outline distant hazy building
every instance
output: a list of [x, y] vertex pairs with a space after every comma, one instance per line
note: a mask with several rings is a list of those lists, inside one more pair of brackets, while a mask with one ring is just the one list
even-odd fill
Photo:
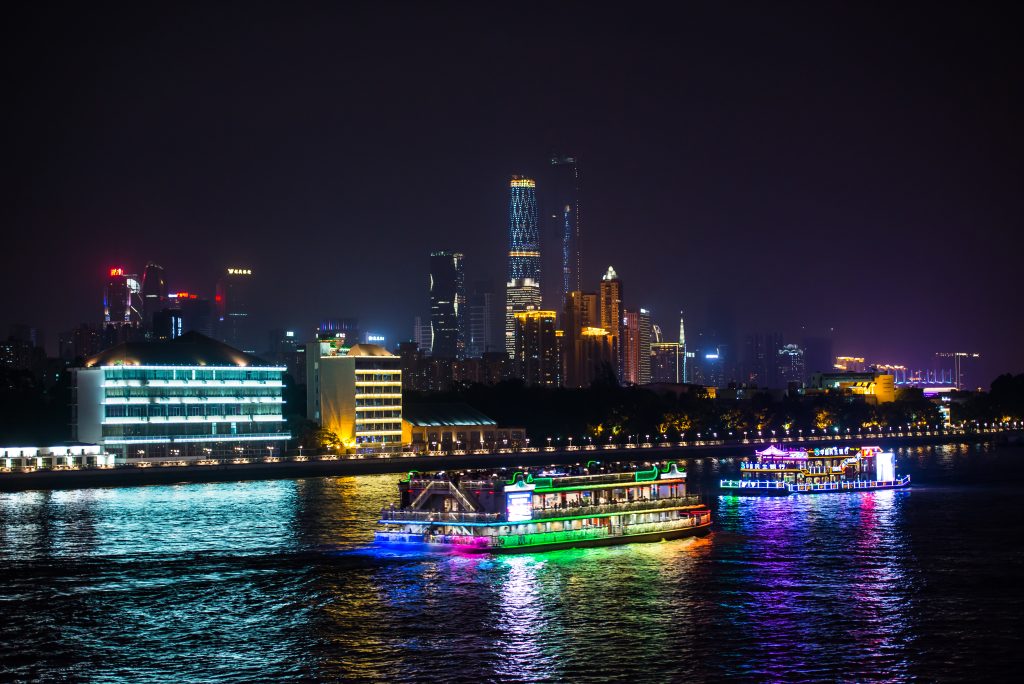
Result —
[[100, 445], [108, 452], [116, 454], [117, 460], [190, 459], [194, 458], [280, 455], [289, 436], [282, 412], [283, 369], [194, 332], [166, 341], [131, 342], [119, 344], [86, 360], [83, 368], [74, 368], [73, 440]]
[[102, 348], [100, 330], [83, 322], [80, 326], [64, 333], [59, 336], [59, 357], [67, 361], [71, 361], [77, 358], [84, 358], [98, 353]]
[[339, 437], [345, 447], [360, 453], [400, 452], [402, 433], [402, 359], [377, 345], [359, 343], [349, 348], [334, 340], [320, 340], [307, 344], [307, 417]]
[[413, 341], [417, 344], [420, 354], [428, 357], [431, 353], [431, 349], [432, 339], [430, 322], [422, 319], [423, 318], [418, 316], [414, 318], [413, 331]]
[[485, 353], [504, 350], [504, 337], [502, 331], [499, 300], [490, 281], [477, 281], [473, 286], [468, 298], [467, 313], [468, 322], [467, 329], [468, 334], [466, 348], [466, 356], [472, 358], [482, 358]]
[[778, 376], [784, 387], [793, 384], [802, 385], [806, 376], [805, 371], [805, 351], [796, 344], [787, 344], [778, 350], [776, 361], [778, 368]]
[[555, 331], [555, 311], [537, 310], [539, 311], [519, 311], [514, 314], [515, 324], [515, 352], [514, 359], [518, 375], [527, 385], [559, 386], [560, 380], [558, 339]]
[[544, 188], [543, 196], [547, 198], [545, 202], [547, 219], [550, 225], [547, 234], [560, 236], [561, 283], [560, 304], [563, 308], [570, 292], [581, 290], [580, 210], [579, 203], [580, 179], [577, 159], [572, 156], [553, 155], [550, 160], [550, 187]]
[[651, 383], [678, 383], [682, 382], [680, 374], [681, 362], [679, 344], [675, 342], [651, 342]]
[[186, 291], [179, 291], [168, 295], [166, 308], [180, 312], [183, 332], [198, 332], [206, 336], [213, 336], [213, 308], [209, 300], [195, 293]]
[[217, 282], [215, 299], [216, 309], [216, 335], [222, 342], [239, 349], [249, 352], [255, 351], [256, 343], [250, 309], [253, 272], [250, 268], [228, 267]]
[[623, 316], [622, 337], [623, 381], [629, 384], [642, 385], [651, 383], [650, 357], [651, 353], [651, 321], [649, 311], [642, 308], [636, 311], [625, 311]]
[[805, 336], [802, 340], [800, 345], [804, 352], [805, 376], [800, 379], [802, 383], [813, 373], [833, 371], [833, 363], [834, 357], [832, 337], [816, 336]]
[[152, 333], [154, 315], [167, 307], [168, 291], [164, 269], [160, 265], [150, 262], [144, 270], [141, 290], [143, 311], [143, 325], [147, 334]]
[[152, 339], [165, 341], [181, 337], [183, 333], [182, 313], [176, 309], [169, 309], [165, 308], [152, 315], [149, 337]]
[[430, 254], [430, 268], [429, 289], [431, 312], [432, 355], [436, 357], [451, 358], [460, 358], [465, 355], [466, 338], [466, 303], [465, 280], [463, 254], [455, 252], [437, 251]]
[[973, 373], [980, 357], [979, 353], [959, 352], [939, 352], [934, 355], [938, 366], [947, 364], [952, 366], [951, 375], [955, 387], [960, 390], [966, 389], [977, 385], [977, 381], [973, 377]]

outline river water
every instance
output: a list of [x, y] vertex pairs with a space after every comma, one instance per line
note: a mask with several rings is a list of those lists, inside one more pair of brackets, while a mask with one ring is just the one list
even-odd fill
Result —
[[397, 476], [162, 486], [0, 494], [0, 680], [101, 682], [396, 681], [704, 681], [738, 677], [754, 680], [1016, 679], [1024, 662], [1024, 536], [1020, 520], [1024, 449], [963, 445], [898, 451], [898, 468], [914, 477], [912, 490], [775, 498], [718, 497], [711, 483], [735, 467], [735, 461], [690, 462], [690, 480], [706, 487], [716, 516], [713, 534], [701, 539], [495, 558], [385, 552], [369, 546], [378, 510], [395, 499]]

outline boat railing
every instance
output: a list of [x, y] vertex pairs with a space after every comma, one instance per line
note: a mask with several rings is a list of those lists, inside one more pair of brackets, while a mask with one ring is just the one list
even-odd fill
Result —
[[628, 502], [605, 504], [592, 504], [570, 505], [554, 508], [534, 509], [532, 516], [535, 520], [550, 518], [564, 517], [568, 515], [574, 516], [592, 514], [596, 515], [621, 512], [640, 511], [647, 511], [684, 506], [699, 505], [699, 498], [694, 496], [685, 497], [667, 497], [636, 500]]
[[491, 523], [503, 521], [503, 515], [496, 513], [483, 513], [452, 511], [414, 511], [398, 509], [382, 509], [380, 518], [381, 522], [431, 522], [440, 524], [453, 523]]
[[796, 492], [809, 492], [888, 488], [906, 486], [910, 481], [910, 476], [906, 475], [901, 478], [883, 481], [871, 480], [854, 480], [819, 483], [790, 484], [790, 490]]
[[786, 490], [788, 483], [780, 480], [720, 480], [720, 487], [724, 489], [744, 489], [767, 490]]

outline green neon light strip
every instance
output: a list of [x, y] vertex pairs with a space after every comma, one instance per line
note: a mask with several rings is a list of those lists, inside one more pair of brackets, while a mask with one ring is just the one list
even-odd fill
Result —
[[516, 471], [513, 475], [511, 479], [504, 484], [508, 485], [514, 485], [518, 477], [523, 475], [523, 471]]
[[659, 470], [656, 464], [651, 471], [635, 471], [635, 482], [642, 482], [656, 480], [659, 474]]
[[413, 474], [417, 474], [420, 472], [415, 470], [410, 470], [408, 473], [407, 479], [403, 480], [400, 480], [400, 483], [407, 483], [411, 481]]
[[[636, 487], [637, 482], [624, 481], [623, 482], [603, 484], [580, 485], [568, 487], [554, 487], [540, 488], [534, 489], [535, 493], [550, 493], [566, 491], [582, 491], [599, 489], [620, 488]], [[657, 484], [662, 485], [687, 482], [684, 478], [671, 478], [669, 479], [657, 480]], [[642, 482], [642, 484], [654, 483], [654, 479]]]
[[587, 462], [586, 467], [589, 469], [591, 466], [591, 464], [600, 465], [600, 461], [592, 460], [591, 460]]
[[[608, 535], [597, 535], [582, 539], [542, 542], [527, 544], [501, 544], [505, 548], [518, 549], [522, 548], [548, 546], [558, 544], [564, 544], [573, 541], [586, 541], [599, 538], [622, 539], [637, 536], [642, 536], [661, 533], [661, 531], [636, 533], [610, 536]], [[700, 529], [710, 526], [710, 521], [707, 523], [695, 525], [688, 529]], [[501, 535], [499, 538], [503, 539], [517, 536], [519, 535]]]

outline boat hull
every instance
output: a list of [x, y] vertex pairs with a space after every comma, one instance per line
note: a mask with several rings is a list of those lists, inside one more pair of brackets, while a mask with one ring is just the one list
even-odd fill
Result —
[[382, 546], [410, 550], [454, 552], [469, 554], [500, 554], [533, 553], [578, 548], [588, 548], [638, 543], [648, 543], [672, 540], [694, 536], [703, 536], [710, 532], [711, 524], [710, 519], [707, 523], [685, 527], [633, 534], [607, 536], [587, 539], [504, 546], [477, 545], [469, 543], [465, 544], [448, 544], [404, 541], [396, 542], [378, 536], [377, 543]]
[[746, 496], [787, 496], [793, 494], [801, 495], [841, 493], [898, 489], [909, 488], [910, 484], [909, 475], [899, 480], [884, 482], [874, 482], [867, 486], [857, 486], [865, 483], [856, 483], [852, 486], [841, 486], [829, 487], [818, 485], [798, 485], [790, 483], [785, 487], [773, 487], [769, 488], [753, 486], [741, 487], [720, 485], [723, 494]]

